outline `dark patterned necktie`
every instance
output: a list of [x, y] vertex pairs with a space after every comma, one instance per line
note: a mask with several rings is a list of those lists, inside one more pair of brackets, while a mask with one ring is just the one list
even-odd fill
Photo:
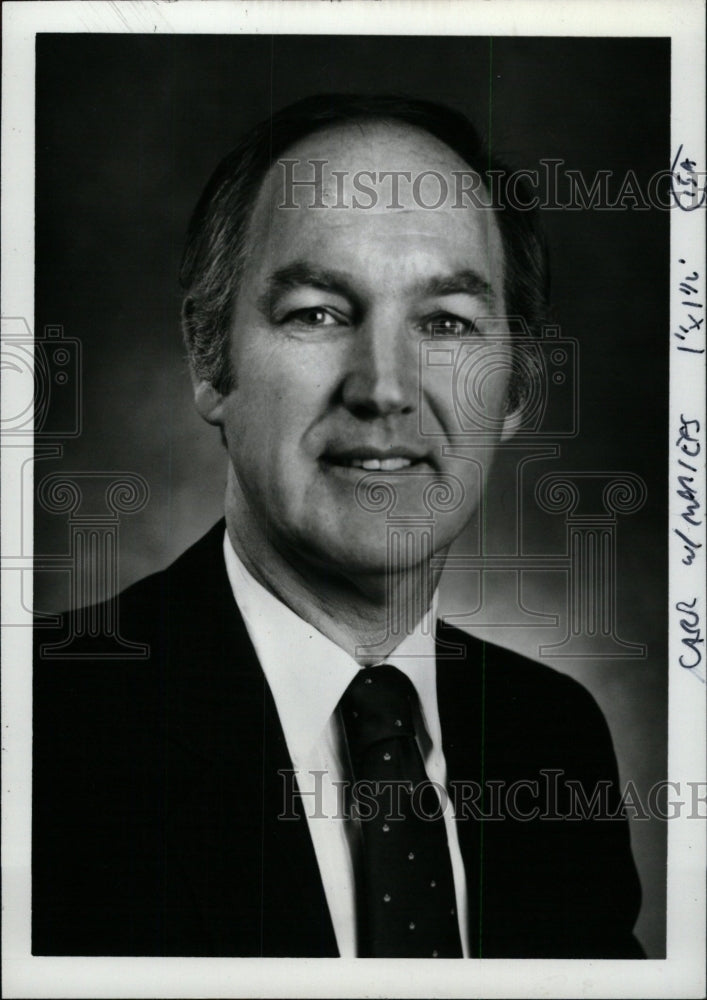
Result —
[[361, 807], [362, 850], [357, 881], [358, 952], [360, 957], [462, 957], [450, 856], [439, 796], [428, 780], [414, 733], [413, 707], [418, 702], [416, 690], [406, 675], [393, 666], [383, 665], [359, 671], [339, 703], [355, 783], [366, 783], [366, 811]]

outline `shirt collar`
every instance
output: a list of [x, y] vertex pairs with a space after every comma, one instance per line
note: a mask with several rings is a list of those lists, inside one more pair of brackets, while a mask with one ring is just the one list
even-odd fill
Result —
[[[296, 768], [305, 765], [312, 750], [324, 731], [342, 695], [360, 668], [356, 660], [268, 591], [251, 575], [235, 552], [226, 531], [224, 539], [224, 557], [231, 588], [274, 698], [290, 755]], [[417, 690], [425, 724], [433, 744], [439, 745], [440, 739], [435, 677], [435, 629], [437, 596], [435, 592], [432, 606], [416, 627], [384, 660], [407, 674]]]

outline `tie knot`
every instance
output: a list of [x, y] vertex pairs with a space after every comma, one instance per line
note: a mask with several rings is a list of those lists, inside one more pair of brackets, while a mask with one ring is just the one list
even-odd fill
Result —
[[397, 737], [414, 738], [412, 707], [418, 700], [415, 688], [407, 676], [395, 667], [383, 664], [374, 668], [361, 669], [349, 686], [339, 702], [351, 752], [355, 756], [360, 756], [376, 743]]

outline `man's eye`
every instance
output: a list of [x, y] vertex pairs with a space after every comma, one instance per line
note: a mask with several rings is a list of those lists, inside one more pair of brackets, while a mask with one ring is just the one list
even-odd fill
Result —
[[323, 327], [335, 325], [342, 321], [327, 310], [320, 307], [309, 307], [291, 311], [286, 318], [286, 322], [292, 322], [311, 327]]
[[424, 322], [426, 332], [430, 335], [458, 337], [467, 336], [472, 330], [474, 325], [473, 321], [468, 320], [449, 314], [444, 314], [431, 317]]

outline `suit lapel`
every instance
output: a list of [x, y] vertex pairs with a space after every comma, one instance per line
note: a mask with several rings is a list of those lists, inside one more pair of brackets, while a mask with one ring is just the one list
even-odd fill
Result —
[[483, 836], [480, 823], [473, 819], [473, 808], [483, 808], [481, 790], [483, 781], [485, 750], [485, 648], [480, 641], [439, 621], [437, 633], [437, 694], [450, 797], [455, 807], [457, 832], [467, 879], [469, 953], [472, 958], [479, 954], [479, 929], [482, 916], [480, 901], [483, 882]]
[[180, 918], [174, 934], [197, 930], [209, 954], [232, 955], [297, 956], [339, 954], [306, 819], [300, 805], [297, 820], [283, 820], [284, 780], [281, 773], [293, 768], [273, 699], [231, 592], [222, 554], [224, 523], [220, 524], [168, 571], [167, 734], [168, 819], [166, 863], [170, 871], [165, 884], [191, 901], [190, 913], [183, 913], [175, 899], [166, 901]]

